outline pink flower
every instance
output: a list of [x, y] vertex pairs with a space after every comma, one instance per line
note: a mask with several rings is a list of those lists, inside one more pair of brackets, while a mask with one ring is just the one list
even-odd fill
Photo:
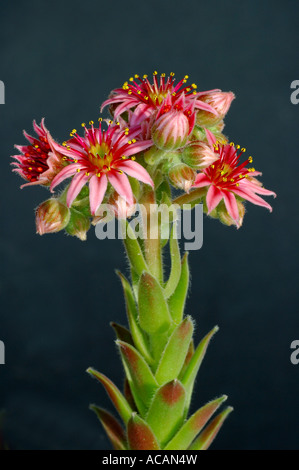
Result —
[[[161, 74], [159, 82], [157, 78], [158, 72], [153, 72], [153, 83], [149, 82], [147, 75], [144, 75], [142, 79], [137, 75], [129, 79], [129, 82], [125, 82], [122, 88], [119, 88], [112, 91], [110, 97], [102, 104], [101, 111], [105, 106], [110, 105], [111, 110], [113, 111], [114, 117], [118, 119], [121, 114], [134, 108], [134, 120], [133, 125], [136, 125], [149, 118], [158, 110], [165, 98], [170, 97], [173, 106], [180, 98], [184, 93], [187, 107], [193, 105], [196, 110], [204, 110], [217, 116], [217, 112], [208, 104], [200, 100], [201, 96], [211, 92], [196, 92], [197, 87], [195, 84], [184, 86], [189, 77], [186, 76], [175, 85], [174, 72], [166, 79], [165, 74]], [[220, 91], [218, 90], [210, 90], [213, 91]]]
[[34, 120], [33, 122], [33, 126], [38, 138], [30, 136], [24, 130], [24, 135], [31, 145], [24, 146], [14, 145], [22, 154], [12, 156], [18, 163], [15, 162], [11, 164], [17, 167], [13, 171], [17, 173], [29, 182], [21, 186], [22, 187], [33, 185], [44, 185], [48, 186], [65, 165], [62, 156], [59, 152], [55, 151], [53, 145], [54, 141], [44, 124], [44, 120], [43, 118], [39, 127]]
[[206, 130], [207, 137], [211, 148], [220, 157], [213, 164], [198, 174], [193, 187], [204, 187], [209, 186], [206, 198], [206, 201], [209, 213], [213, 211], [223, 198], [227, 211], [236, 224], [238, 228], [241, 223], [239, 210], [235, 196], [238, 196], [253, 203], [267, 208], [272, 212], [272, 207], [258, 195], [271, 196], [277, 197], [275, 193], [265, 189], [254, 176], [262, 175], [253, 168], [246, 168], [247, 164], [252, 162], [252, 156], [242, 163], [240, 163], [240, 158], [245, 149], [241, 149], [239, 154], [237, 153], [238, 145], [235, 149], [234, 144], [227, 144], [223, 145], [217, 142], [214, 136], [210, 131]]
[[136, 141], [134, 137], [138, 136], [140, 132], [140, 127], [129, 131], [129, 129], [121, 130], [118, 125], [110, 123], [107, 130], [102, 130], [102, 125], [100, 120], [99, 128], [95, 128], [92, 121], [90, 122], [91, 128], [87, 129], [84, 123], [85, 137], [80, 137], [74, 129], [71, 135], [71, 139], [62, 146], [54, 144], [56, 150], [63, 153], [70, 164], [56, 176], [51, 185], [51, 191], [63, 181], [68, 178], [73, 177], [67, 195], [67, 207], [71, 206], [85, 184], [89, 181], [90, 197], [90, 208], [93, 216], [103, 200], [109, 182], [120, 196], [124, 197], [129, 204], [134, 204], [134, 199], [130, 183], [126, 174], [152, 186], [153, 182], [146, 170], [136, 160], [134, 155], [146, 149], [152, 145], [152, 140]]

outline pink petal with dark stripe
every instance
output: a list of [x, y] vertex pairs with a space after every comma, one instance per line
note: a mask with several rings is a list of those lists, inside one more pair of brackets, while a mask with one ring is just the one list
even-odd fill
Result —
[[235, 190], [234, 188], [234, 193], [240, 196], [240, 197], [249, 201], [256, 205], [263, 206], [261, 207], [266, 207], [271, 213], [272, 211], [272, 207], [265, 201], [260, 197], [252, 192], [253, 191], [237, 188]]
[[209, 145], [213, 148], [213, 146], [216, 142], [216, 138], [212, 132], [210, 130], [206, 129], [205, 130]]
[[206, 202], [207, 202], [208, 210], [209, 213], [213, 211], [218, 205], [223, 198], [224, 196], [223, 192], [213, 185], [211, 185], [207, 193]]
[[123, 174], [118, 173], [115, 171], [110, 171], [107, 175], [109, 181], [119, 195], [126, 199], [126, 200], [130, 206], [134, 203], [134, 199], [131, 186], [127, 176], [123, 173]]
[[211, 184], [211, 182], [207, 176], [203, 173], [198, 173], [196, 177], [195, 182], [192, 187], [203, 187], [207, 186]]
[[72, 164], [70, 165], [69, 165], [59, 172], [55, 178], [53, 180], [50, 187], [51, 191], [63, 181], [68, 178], [74, 175], [77, 171], [77, 169], [81, 168], [81, 165], [79, 164]]
[[81, 172], [74, 176], [74, 177], [69, 188], [67, 195], [67, 206], [69, 207], [71, 206], [73, 202], [79, 194], [83, 187], [89, 179], [89, 177], [85, 172]]
[[125, 152], [124, 155], [128, 156], [126, 157], [133, 155], [142, 151], [148, 148], [153, 145], [153, 144], [152, 140], [144, 140], [146, 141], [142, 141], [131, 144]]
[[142, 182], [150, 185], [154, 188], [154, 184], [149, 174], [142, 165], [139, 164], [139, 163], [128, 160], [129, 161], [124, 161], [120, 164], [118, 166], [119, 169], [123, 171], [130, 176], [135, 178]]
[[234, 219], [237, 223], [239, 219], [239, 212], [237, 202], [235, 197], [233, 193], [228, 191], [225, 191], [223, 192], [224, 196], [224, 200], [226, 208], [229, 214], [232, 217], [233, 221]]
[[103, 174], [101, 177], [99, 177], [95, 175], [91, 178], [89, 183], [90, 193], [90, 206], [91, 214], [94, 215], [102, 202], [106, 191], [107, 189], [107, 185], [108, 183], [106, 175]]

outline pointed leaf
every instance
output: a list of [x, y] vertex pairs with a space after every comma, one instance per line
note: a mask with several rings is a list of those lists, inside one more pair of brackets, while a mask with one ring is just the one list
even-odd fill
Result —
[[181, 380], [186, 390], [187, 395], [186, 406], [188, 408], [190, 403], [191, 397], [192, 392], [196, 376], [204, 358], [206, 351], [211, 339], [214, 335], [220, 328], [216, 325], [203, 339], [200, 343], [195, 351], [183, 376]]
[[181, 428], [175, 436], [167, 445], [164, 450], [186, 450], [188, 447], [196, 437], [199, 432], [201, 431], [208, 421], [219, 407], [227, 398], [227, 396], [224, 396], [208, 403], [191, 416], [188, 420]]
[[125, 378], [124, 385], [124, 395], [130, 406], [133, 411], [136, 412], [138, 411], [130, 386], [129, 382], [127, 378]]
[[217, 435], [228, 415], [233, 411], [233, 407], [227, 407], [224, 411], [217, 416], [204, 430], [195, 441], [191, 445], [188, 450], [207, 450], [210, 446]]
[[180, 279], [174, 292], [168, 301], [169, 308], [173, 321], [178, 324], [182, 321], [189, 284], [189, 272], [188, 257], [188, 253], [185, 253], [181, 263], [181, 270]]
[[153, 395], [158, 387], [157, 382], [148, 365], [138, 351], [133, 347], [127, 343], [118, 340], [116, 342], [119, 347], [122, 358], [125, 365], [126, 366], [130, 376], [128, 378], [131, 387], [130, 378], [134, 387], [131, 388], [137, 407], [141, 399], [144, 406], [140, 411], [142, 415], [146, 407], [148, 407], [151, 401]]
[[171, 381], [177, 378], [184, 364], [189, 347], [193, 332], [193, 323], [190, 316], [189, 316], [179, 325], [175, 329], [169, 339], [160, 361], [160, 362], [155, 375], [156, 379], [159, 384], [163, 384]]
[[115, 331], [118, 340], [124, 341], [132, 345], [133, 345], [133, 341], [132, 336], [129, 330], [121, 325], [118, 324], [114, 322], [111, 322], [110, 324], [111, 326]]
[[94, 405], [90, 405], [90, 409], [95, 412], [103, 427], [115, 450], [127, 450], [126, 441], [126, 437], [124, 432], [121, 426], [117, 420], [110, 413], [105, 410]]
[[119, 276], [122, 283], [126, 305], [127, 316], [130, 327], [133, 340], [135, 346], [138, 350], [145, 358], [148, 363], [152, 365], [153, 360], [147, 346], [145, 336], [141, 330], [138, 323], [138, 314], [137, 307], [135, 302], [134, 295], [129, 282], [118, 270], [117, 272], [118, 276]]
[[143, 272], [140, 280], [139, 287], [138, 303], [139, 309], [139, 322], [142, 329], [148, 333], [153, 334], [162, 333], [167, 331], [171, 325], [172, 321], [166, 301], [164, 297], [163, 291], [159, 283], [152, 275], [147, 272]]
[[190, 343], [188, 351], [186, 356], [185, 361], [179, 376], [179, 379], [184, 376], [185, 373], [192, 357], [193, 357], [194, 351], [194, 343], [193, 338]]
[[185, 391], [183, 385], [177, 380], [168, 383], [159, 388], [154, 397], [146, 418], [147, 423], [149, 424], [162, 448], [174, 435], [177, 431], [183, 420], [183, 414], [185, 403]]
[[148, 269], [147, 264], [144, 258], [141, 248], [137, 239], [132, 229], [127, 222], [126, 227], [127, 232], [124, 241], [126, 250], [130, 263], [134, 268], [134, 269], [139, 276], [141, 275], [143, 271], [147, 271]]
[[171, 271], [170, 276], [166, 285], [164, 289], [164, 295], [167, 300], [174, 292], [180, 280], [181, 274], [181, 262], [179, 245], [177, 237], [177, 226], [178, 225], [174, 224], [172, 230], [170, 240], [170, 244], [171, 266]]
[[104, 387], [108, 395], [115, 407], [121, 417], [126, 424], [129, 420], [133, 411], [127, 401], [116, 386], [113, 383], [113, 382], [104, 375], [90, 367], [87, 371], [90, 375], [99, 381]]
[[153, 432], [146, 422], [135, 413], [134, 412], [127, 426], [127, 431], [129, 446], [131, 450], [159, 450], [160, 448], [156, 438]]

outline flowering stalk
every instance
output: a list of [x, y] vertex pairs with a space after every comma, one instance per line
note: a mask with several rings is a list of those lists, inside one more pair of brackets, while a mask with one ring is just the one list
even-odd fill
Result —
[[[125, 297], [128, 328], [112, 322], [117, 338], [116, 343], [124, 367], [125, 379], [123, 394], [106, 376], [92, 368], [87, 371], [102, 384], [116, 409], [121, 422], [109, 412], [95, 405], [90, 406], [101, 422], [114, 448], [118, 450], [205, 450], [210, 446], [232, 409], [228, 407], [216, 414], [227, 397], [223, 395], [211, 401], [189, 416], [190, 403], [197, 375], [211, 340], [218, 330], [217, 326], [207, 333], [195, 349], [193, 341], [194, 320], [186, 314], [185, 307], [189, 286], [188, 252], [181, 256], [174, 220], [170, 218], [166, 223], [159, 218], [158, 204], [169, 206], [190, 204], [191, 208], [201, 202], [205, 213], [227, 225], [241, 227], [245, 212], [244, 202], [248, 201], [272, 210], [271, 206], [260, 196], [276, 195], [263, 187], [256, 177], [262, 174], [247, 166], [252, 162], [252, 157], [243, 160], [245, 149], [228, 142], [223, 133], [223, 120], [234, 98], [234, 93], [217, 90], [198, 92], [196, 84], [187, 85], [187, 76], [175, 83], [174, 74], [167, 78], [154, 72], [152, 82], [145, 76], [134, 75], [120, 88], [113, 91], [102, 107], [108, 106], [113, 118], [104, 128], [101, 117], [98, 125], [82, 123], [83, 136], [74, 129], [70, 134], [70, 138], [61, 145], [54, 140], [42, 122], [40, 127], [34, 122], [37, 139], [25, 134], [31, 145], [17, 147], [21, 155], [14, 155], [16, 170], [30, 184], [46, 185], [53, 193], [61, 183], [69, 182], [64, 190], [40, 205], [36, 212], [36, 228], [39, 235], [63, 231], [84, 241], [91, 224], [102, 223], [108, 203], [109, 215], [119, 219], [131, 275], [130, 281], [122, 273], [118, 273]], [[136, 203], [142, 205], [140, 224], [142, 239], [138, 238], [127, 219], [134, 213]], [[163, 263], [163, 251], [170, 250], [171, 268], [166, 279]], [[173, 199], [171, 187], [182, 190], [181, 194]], [[165, 236], [165, 227], [170, 234], [169, 241]]]

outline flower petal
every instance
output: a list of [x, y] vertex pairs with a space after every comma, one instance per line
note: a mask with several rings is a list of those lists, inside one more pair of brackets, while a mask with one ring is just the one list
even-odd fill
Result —
[[109, 181], [119, 195], [126, 199], [126, 200], [130, 206], [134, 203], [134, 199], [132, 189], [129, 181], [127, 176], [123, 173], [124, 174], [121, 174], [116, 171], [110, 171], [107, 175]]
[[140, 141], [130, 145], [126, 150], [124, 153], [125, 156], [130, 156], [136, 153], [138, 153], [148, 148], [153, 145], [153, 144], [152, 140], [146, 140], [144, 141]]
[[253, 204], [265, 207], [271, 212], [272, 212], [272, 208], [269, 204], [256, 194], [251, 191], [251, 190], [243, 188], [242, 189], [238, 188], [234, 189], [234, 193], [238, 195], [242, 198], [247, 200], [253, 203]]
[[73, 202], [79, 194], [81, 190], [86, 183], [90, 177], [85, 172], [81, 172], [74, 176], [74, 177], [70, 185], [67, 195], [67, 206], [69, 207], [71, 206]]
[[209, 213], [213, 211], [218, 205], [223, 198], [224, 196], [223, 192], [221, 192], [218, 188], [213, 185], [211, 185], [207, 193], [206, 199], [208, 210]]
[[79, 164], [75, 164], [75, 163], [69, 165], [59, 172], [53, 180], [51, 185], [50, 188], [53, 193], [53, 189], [63, 181], [68, 178], [74, 175], [77, 171], [77, 169], [81, 168], [81, 165]]
[[195, 103], [195, 107], [196, 109], [200, 109], [208, 112], [213, 114], [217, 116], [218, 114], [217, 112], [213, 107], [206, 103], [200, 100], [196, 100]]
[[144, 183], [148, 184], [154, 187], [154, 184], [149, 174], [142, 165], [139, 164], [139, 163], [128, 160], [129, 161], [124, 161], [119, 164], [118, 167], [119, 169], [124, 171], [128, 175], [133, 177]]
[[212, 183], [211, 182], [207, 176], [206, 177], [205, 173], [198, 173], [196, 177], [195, 182], [192, 187], [203, 187], [208, 186]]
[[237, 223], [239, 219], [239, 211], [236, 199], [233, 193], [228, 191], [225, 191], [223, 192], [224, 196], [224, 200], [226, 208], [229, 214], [232, 217], [233, 221], [234, 219]]
[[101, 177], [94, 175], [90, 180], [89, 186], [90, 190], [90, 206], [91, 214], [94, 215], [102, 202], [107, 188], [107, 184], [108, 184], [106, 175], [103, 174]]
[[205, 130], [209, 145], [213, 148], [213, 147], [216, 142], [216, 138], [212, 132], [210, 130], [206, 129]]

